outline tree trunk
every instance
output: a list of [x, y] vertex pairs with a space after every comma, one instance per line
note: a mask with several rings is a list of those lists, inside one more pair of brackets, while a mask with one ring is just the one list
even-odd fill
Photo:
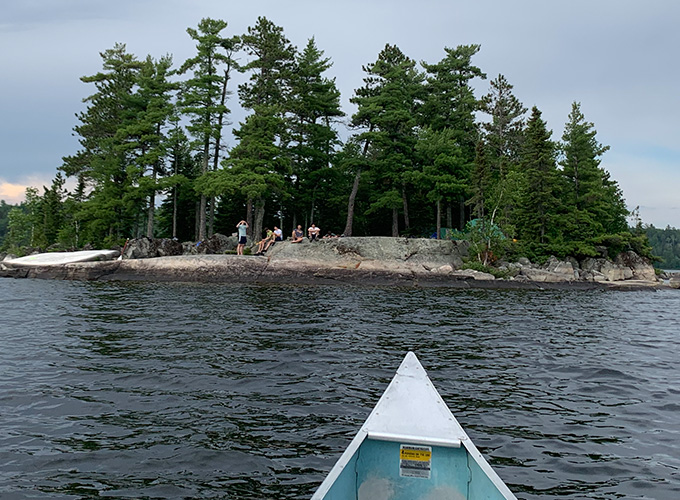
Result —
[[[221, 139], [224, 117], [224, 112], [220, 112], [218, 116], [217, 123], [213, 157], [213, 171], [218, 170], [221, 148]], [[230, 58], [227, 67], [224, 71], [224, 77], [221, 98], [221, 106], [225, 106], [227, 94], [227, 89], [231, 67], [231, 60]], [[214, 232], [215, 208], [216, 198], [211, 196], [210, 203], [210, 207], [208, 227], [208, 236], [213, 236]]]
[[410, 227], [410, 220], [408, 206], [408, 201], [406, 191], [406, 186], [404, 183], [402, 186], [403, 210], [404, 208], [404, 220], [405, 228], [407, 231]]
[[173, 204], [172, 227], [172, 238], [177, 240], [177, 226], [178, 204], [178, 199], [177, 201], [178, 195], [177, 191], [178, 189], [176, 185], [173, 188]]
[[465, 200], [461, 197], [459, 200], [459, 209], [460, 213], [459, 220], [459, 225], [461, 231], [465, 226]]
[[[149, 204], [147, 218], [147, 229], [146, 234], [148, 238], [153, 238], [154, 221], [155, 207], [155, 200], [156, 192], [154, 188], [150, 193], [149, 200]], [[157, 178], [157, 169], [154, 167], [152, 167], [152, 174], [153, 184], [155, 185]]]
[[194, 238], [196, 241], [200, 241], [199, 237], [200, 233], [200, 205], [201, 207], [200, 201], [197, 201], [195, 207], [196, 210], [195, 215], [195, 225]]
[[398, 209], [393, 207], [392, 212], [392, 237], [398, 237], [399, 235], [399, 227], [398, 223], [399, 219], [398, 214]]
[[198, 211], [198, 241], [203, 241], [206, 237], [206, 217], [207, 199], [205, 195], [201, 195]]
[[146, 236], [149, 238], [153, 238], [154, 221], [155, 203], [155, 191], [152, 191], [149, 197], [149, 204], [147, 218], [147, 227]]
[[210, 201], [209, 215], [208, 224], [208, 237], [212, 237], [214, 233], [215, 206], [216, 198], [211, 196]]
[[[355, 176], [355, 178], [348, 202], [348, 209], [346, 225], [343, 232], [344, 236], [352, 236], [353, 227], [354, 207], [356, 196], [358, 191], [361, 174], [361, 168], [359, 167]], [[362, 156], [365, 158], [367, 154], [370, 141], [366, 140], [362, 153]], [[374, 125], [370, 125], [369, 132], [373, 131]]]
[[310, 215], [310, 223], [314, 223], [315, 202], [316, 190], [317, 190], [316, 185], [313, 189], [312, 194], [312, 199]]
[[347, 216], [346, 225], [343, 232], [344, 236], [352, 236], [353, 225], [354, 209], [355, 201], [358, 191], [361, 174], [361, 169], [358, 169], [357, 173], [356, 173], [352, 189], [349, 197], [348, 204], [348, 209]]
[[439, 199], [436, 204], [436, 228], [437, 234], [436, 238], [440, 240], [441, 228], [441, 200]]
[[450, 203], [447, 203], [446, 208], [446, 223], [448, 228], [453, 228], [453, 226], [452, 207]]
[[254, 239], [253, 226], [253, 202], [251, 198], [248, 198], [247, 203], [246, 212], [247, 231], [247, 235], [250, 236], [251, 240]]
[[264, 213], [265, 215], [265, 201], [262, 197], [256, 201], [255, 208], [254, 220], [253, 237], [253, 242], [258, 241], [262, 236]]
[[[206, 219], [207, 199], [205, 195], [201, 194], [200, 200], [199, 217], [198, 240], [201, 241], [205, 240], [206, 236]], [[204, 143], [203, 151], [202, 174], [207, 174], [209, 167], [209, 149], [210, 145], [209, 136], [206, 136]]]

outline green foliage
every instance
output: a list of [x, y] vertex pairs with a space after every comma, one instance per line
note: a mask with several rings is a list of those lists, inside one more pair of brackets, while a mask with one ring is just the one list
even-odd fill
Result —
[[27, 247], [31, 245], [31, 239], [32, 227], [31, 218], [24, 207], [13, 207], [8, 214], [8, 230], [5, 241], [5, 247], [11, 249], [11, 253], [18, 253], [18, 248]]
[[17, 208], [18, 206], [7, 204], [4, 200], [0, 200], [0, 249], [4, 249], [6, 245], [6, 238], [8, 229], [9, 219], [9, 213], [13, 208]]
[[[178, 104], [183, 113], [190, 118], [190, 124], [187, 128], [194, 139], [193, 145], [200, 155], [201, 161], [201, 174], [208, 174], [212, 160], [213, 169], [217, 168], [219, 162], [220, 142], [224, 116], [230, 112], [226, 106], [227, 86], [231, 68], [238, 66], [232, 57], [233, 53], [240, 45], [240, 37], [225, 38], [221, 33], [227, 26], [227, 21], [205, 18], [200, 21], [198, 29], [188, 28], [187, 32], [196, 43], [197, 54], [183, 63], [179, 70], [180, 75], [192, 71], [192, 76], [183, 83]], [[198, 239], [203, 240], [207, 235], [207, 199], [205, 190], [201, 193], [198, 211]], [[224, 67], [224, 73], [219, 74]]]
[[469, 253], [476, 257], [477, 261], [484, 265], [493, 264], [500, 256], [505, 255], [505, 248], [508, 242], [508, 238], [503, 233], [501, 229], [489, 219], [481, 218], [479, 219], [474, 219], [466, 224], [466, 238], [470, 243]]
[[[340, 91], [329, 73], [333, 64], [312, 38], [299, 53], [276, 24], [261, 16], [243, 35], [225, 37], [226, 21], [203, 18], [196, 28], [187, 29], [196, 53], [173, 72], [171, 57], [137, 59], [121, 43], [101, 53], [102, 71], [80, 78], [93, 89], [73, 131], [81, 143], [77, 153], [66, 158], [51, 186], [41, 195], [33, 189], [19, 208], [0, 204], [0, 235], [5, 245], [77, 248], [89, 243], [103, 247], [142, 234], [173, 237], [183, 240], [204, 239], [214, 228], [231, 234], [235, 221], [245, 217], [256, 235], [264, 224], [280, 226], [288, 234], [293, 225], [314, 223], [326, 230], [356, 234], [441, 235], [441, 225], [462, 230], [471, 218], [479, 221], [455, 236], [469, 239], [474, 259], [482, 266], [502, 257], [525, 255], [537, 262], [551, 255], [581, 258], [632, 249], [646, 257], [652, 255], [640, 221], [631, 235], [626, 226], [626, 207], [619, 186], [599, 164], [607, 148], [597, 142], [594, 125], [586, 121], [577, 102], [573, 105], [560, 144], [554, 143], [537, 107], [526, 122], [526, 108], [512, 95], [513, 88], [501, 74], [491, 82], [488, 94], [477, 100], [472, 83], [487, 77], [472, 61], [481, 46], [468, 44], [446, 49], [440, 62], [418, 64], [394, 45], [386, 44], [374, 62], [366, 65], [363, 83], [350, 100], [357, 107], [350, 124], [355, 133], [342, 145], [337, 128], [342, 115]], [[241, 106], [250, 113], [234, 130], [235, 143], [228, 151], [222, 143], [233, 69], [245, 75], [237, 90]], [[79, 183], [73, 193], [66, 192], [62, 172]], [[480, 123], [480, 112], [488, 117]]]
[[88, 106], [85, 112], [77, 114], [80, 124], [73, 129], [79, 137], [81, 148], [75, 155], [65, 158], [61, 170], [69, 176], [76, 177], [91, 189], [80, 208], [83, 223], [82, 232], [85, 238], [91, 241], [101, 241], [112, 236], [121, 237], [132, 232], [140, 207], [127, 201], [130, 191], [134, 189], [140, 172], [135, 163], [134, 145], [130, 144], [130, 133], [138, 124], [138, 103], [134, 92], [143, 64], [127, 52], [124, 44], [116, 44], [113, 49], [102, 52], [103, 71], [92, 76], [82, 77], [82, 82], [94, 84], [96, 92], [84, 100]]
[[659, 265], [666, 269], [680, 269], [680, 229], [668, 226], [664, 229], [655, 228], [652, 224], [644, 229], [644, 231], [652, 248], [652, 253], [660, 258]]
[[489, 116], [489, 121], [482, 123], [483, 137], [478, 144], [475, 163], [475, 170], [471, 187], [473, 196], [468, 202], [474, 207], [477, 217], [489, 217], [493, 222], [507, 227], [514, 225], [515, 208], [521, 204], [520, 196], [525, 174], [519, 167], [524, 140], [525, 126], [524, 116], [527, 110], [512, 93], [513, 88], [502, 74], [491, 82], [489, 93], [481, 99], [481, 110]]
[[636, 235], [629, 231], [619, 233], [603, 235], [592, 240], [593, 244], [603, 246], [607, 248], [608, 257], [613, 258], [620, 253], [626, 251], [632, 251], [645, 258], [652, 260], [657, 260], [653, 253], [652, 247], [649, 242], [646, 234]]
[[550, 140], [551, 132], [547, 130], [546, 123], [542, 120], [540, 111], [535, 106], [528, 124], [523, 148], [521, 153], [520, 164], [524, 174], [524, 181], [520, 195], [520, 206], [516, 209], [515, 221], [519, 237], [526, 242], [529, 246], [534, 245], [537, 252], [541, 248], [546, 248], [552, 243], [560, 242], [562, 235], [562, 225], [559, 217], [561, 206], [559, 178], [555, 162], [555, 144]]
[[[325, 59], [323, 51], [319, 50], [313, 38], [308, 43], [303, 52], [296, 56], [295, 69], [291, 77], [291, 94], [286, 118], [287, 126], [286, 137], [289, 143], [287, 152], [291, 159], [291, 168], [286, 199], [286, 205], [295, 218], [300, 218], [304, 214], [304, 220], [315, 221], [324, 212], [321, 201], [337, 196], [333, 186], [338, 177], [335, 172], [336, 150], [340, 143], [337, 131], [333, 126], [344, 114], [340, 107], [340, 93], [334, 80], [323, 75], [332, 67], [329, 57]], [[327, 216], [320, 219], [328, 221]]]
[[418, 141], [417, 115], [424, 93], [423, 83], [424, 77], [416, 68], [415, 62], [403, 54], [399, 48], [388, 44], [380, 53], [376, 61], [364, 67], [366, 74], [363, 87], [356, 90], [351, 102], [357, 105], [357, 111], [352, 117], [353, 126], [368, 128], [358, 135], [356, 140], [370, 145], [366, 166], [373, 184], [371, 206], [371, 214], [386, 210], [392, 214], [392, 236], [398, 236], [398, 209], [404, 206], [404, 224], [407, 229], [410, 224], [407, 208], [407, 188], [416, 167], [415, 147]]
[[586, 121], [578, 103], [573, 103], [560, 146], [562, 157], [560, 163], [562, 167], [561, 175], [564, 180], [564, 189], [563, 198], [566, 209], [565, 226], [565, 238], [572, 240], [582, 240], [599, 237], [608, 234], [627, 231], [626, 217], [628, 213], [620, 190], [616, 182], [610, 180], [608, 173], [600, 167], [600, 158], [610, 147], [598, 144], [593, 124]]

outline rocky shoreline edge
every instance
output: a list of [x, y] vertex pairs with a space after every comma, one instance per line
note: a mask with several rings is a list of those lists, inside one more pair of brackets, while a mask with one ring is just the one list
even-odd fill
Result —
[[0, 263], [0, 277], [76, 280], [239, 283], [318, 284], [350, 284], [465, 288], [476, 289], [579, 289], [655, 290], [665, 288], [680, 288], [680, 276], [675, 275], [669, 280], [658, 279], [651, 264], [632, 252], [625, 252], [612, 261], [603, 258], [578, 261], [571, 259], [562, 261], [552, 258], [540, 267], [523, 258], [518, 263], [503, 263], [498, 267], [508, 276], [498, 279], [488, 273], [461, 268], [468, 251], [467, 243], [460, 241], [379, 237], [361, 237], [339, 238], [294, 244], [286, 241], [276, 243], [264, 256], [223, 254], [235, 246], [235, 238], [217, 235], [201, 244], [183, 244], [166, 240], [152, 240], [145, 238], [132, 241], [125, 249], [122, 260], [72, 263], [55, 266], [12, 266], [10, 259]]

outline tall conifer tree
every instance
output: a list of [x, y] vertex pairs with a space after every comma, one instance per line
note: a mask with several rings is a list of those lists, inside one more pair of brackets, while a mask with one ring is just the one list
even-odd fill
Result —
[[225, 180], [225, 185], [237, 185], [247, 200], [247, 217], [255, 239], [261, 236], [267, 198], [274, 195], [284, 197], [284, 179], [290, 172], [290, 159], [287, 149], [287, 133], [285, 115], [290, 104], [292, 73], [294, 67], [296, 50], [285, 36], [282, 29], [264, 17], [259, 17], [255, 26], [249, 28], [241, 38], [244, 50], [252, 59], [242, 67], [242, 71], [250, 73], [249, 81], [239, 86], [239, 96], [243, 106], [252, 112], [234, 133], [240, 142], [230, 153], [225, 174], [234, 178]]
[[[205, 18], [200, 21], [197, 29], [188, 28], [187, 33], [196, 43], [197, 54], [186, 61], [180, 68], [180, 73], [192, 72], [192, 77], [185, 81], [180, 97], [180, 106], [183, 112], [191, 116], [191, 123], [188, 129], [196, 141], [201, 156], [202, 174], [207, 174], [212, 163], [211, 158], [218, 150], [210, 147], [221, 138], [222, 117], [229, 112], [223, 99], [225, 80], [229, 76], [220, 72], [220, 68], [232, 66], [231, 51], [236, 39], [223, 37], [222, 32], [228, 26], [226, 21]], [[201, 241], [207, 237], [207, 194], [201, 193], [198, 217], [198, 237]]]
[[130, 170], [131, 156], [125, 144], [126, 138], [119, 132], [135, 121], [135, 114], [131, 112], [131, 97], [142, 65], [135, 57], [127, 52], [124, 44], [116, 44], [113, 49], [106, 50], [101, 55], [103, 62], [103, 71], [91, 76], [82, 77], [81, 81], [94, 84], [96, 92], [84, 100], [88, 109], [76, 115], [80, 123], [73, 129], [79, 137], [81, 148], [75, 155], [64, 158], [61, 169], [68, 176], [73, 176], [84, 182], [91, 190], [84, 203], [82, 213], [86, 223], [85, 234], [90, 241], [109, 244], [131, 234], [138, 213], [137, 208], [126, 203], [130, 190], [137, 180]]
[[355, 91], [355, 96], [350, 100], [359, 107], [352, 119], [354, 125], [368, 125], [368, 129], [360, 134], [358, 139], [370, 145], [371, 151], [370, 167], [374, 185], [374, 198], [371, 208], [373, 212], [384, 209], [392, 211], [392, 236], [398, 236], [399, 230], [398, 218], [399, 208], [403, 207], [405, 228], [409, 227], [407, 195], [406, 186], [416, 165], [415, 148], [417, 142], [418, 126], [417, 118], [423, 95], [423, 75], [417, 71], [415, 62], [403, 54], [399, 48], [388, 44], [380, 53], [376, 62], [363, 67], [367, 75], [364, 79], [365, 86]]
[[609, 174], [600, 166], [602, 155], [610, 148], [599, 143], [596, 138], [596, 132], [592, 123], [586, 121], [578, 103], [574, 102], [563, 134], [561, 147], [562, 157], [560, 164], [562, 168], [562, 174], [566, 181], [566, 192], [565, 201], [568, 208], [567, 227], [571, 240], [583, 240], [608, 234], [625, 231], [627, 226], [626, 219], [628, 213], [618, 185], [609, 178]]
[[524, 187], [521, 197], [521, 206], [517, 209], [516, 222], [519, 236], [530, 249], [544, 254], [551, 243], [558, 243], [561, 238], [561, 232], [559, 216], [560, 204], [558, 196], [559, 188], [559, 180], [556, 164], [556, 148], [554, 142], [550, 140], [551, 134], [541, 116], [541, 112], [537, 107], [533, 107], [531, 116], [528, 122], [525, 140], [520, 161], [521, 167], [525, 174]]
[[[488, 215], [493, 221], [508, 230], [512, 210], [517, 202], [516, 197], [520, 175], [516, 170], [520, 154], [525, 124], [524, 116], [527, 110], [512, 93], [513, 87], [502, 74], [491, 81], [489, 93], [481, 99], [481, 110], [489, 115], [490, 120], [482, 124], [486, 149], [485, 156], [489, 169], [489, 182], [485, 190], [483, 208], [476, 216], [484, 218]], [[479, 193], [474, 193], [475, 198], [479, 199]]]
[[[471, 83], [475, 78], [486, 79], [486, 74], [472, 63], [472, 58], [480, 50], [481, 45], [459, 45], [454, 49], [445, 47], [445, 57], [436, 64], [422, 63], [427, 75], [427, 96], [422, 111], [423, 124], [438, 132], [446, 130], [460, 150], [464, 166], [460, 174], [465, 175], [464, 182], [469, 182], [469, 175], [473, 168], [476, 146], [479, 134], [475, 114], [480, 108], [480, 103], [475, 97]], [[464, 225], [464, 204], [466, 197], [464, 193], [457, 193], [454, 198], [445, 200], [457, 204], [459, 215], [457, 225], [461, 230]], [[451, 204], [447, 212], [447, 224], [454, 225], [450, 216]]]
[[305, 219], [309, 218], [310, 223], [315, 221], [315, 211], [318, 201], [328, 189], [326, 182], [330, 176], [330, 169], [335, 155], [335, 151], [340, 142], [334, 124], [344, 114], [340, 107], [340, 94], [334, 80], [323, 75], [332, 65], [329, 58], [325, 58], [323, 51], [319, 50], [312, 37], [301, 53], [297, 55], [295, 70], [292, 75], [291, 97], [288, 118], [288, 124], [292, 170], [292, 190], [290, 194], [294, 213], [299, 208], [305, 209]]
[[165, 129], [173, 109], [172, 96], [178, 86], [168, 80], [172, 61], [171, 57], [166, 56], [156, 61], [150, 55], [141, 65], [137, 80], [136, 90], [130, 97], [129, 111], [131, 118], [126, 126], [118, 130], [121, 146], [131, 157], [128, 172], [132, 173], [135, 168], [134, 175], [137, 180], [138, 190], [131, 190], [127, 198], [129, 203], [136, 204], [142, 208], [146, 199], [146, 236], [150, 238], [154, 237], [154, 218], [156, 194], [159, 188], [158, 179], [166, 174], [166, 142]]

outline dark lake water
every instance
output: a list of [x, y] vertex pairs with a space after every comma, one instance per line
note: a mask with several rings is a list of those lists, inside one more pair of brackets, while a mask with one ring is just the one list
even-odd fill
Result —
[[680, 292], [526, 291], [469, 291], [438, 289], [305, 286], [264, 286], [136, 283], [97, 283], [2, 279], [0, 285], [0, 499], [119, 499], [308, 499], [363, 422], [408, 350], [415, 351], [437, 388], [468, 434], [520, 499], [679, 499], [680, 491]]

